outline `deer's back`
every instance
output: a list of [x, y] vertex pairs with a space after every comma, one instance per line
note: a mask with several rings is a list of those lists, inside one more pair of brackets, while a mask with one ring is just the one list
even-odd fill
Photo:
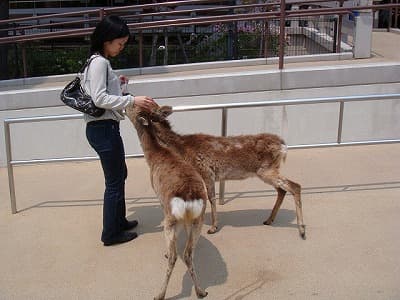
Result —
[[286, 144], [279, 136], [271, 134], [246, 135], [223, 137], [200, 134], [195, 134], [191, 135], [182, 135], [183, 146], [180, 150], [186, 160], [198, 168], [200, 173], [213, 173], [215, 180], [224, 179], [243, 179], [254, 175], [261, 166], [271, 166], [275, 164], [279, 164], [282, 158], [282, 145]]
[[170, 154], [172, 153], [166, 153], [166, 154], [153, 157], [150, 164], [153, 187], [157, 195], [164, 199], [168, 199], [172, 197], [179, 197], [186, 201], [197, 199], [204, 199], [204, 186], [203, 179], [195, 168], [181, 158]]

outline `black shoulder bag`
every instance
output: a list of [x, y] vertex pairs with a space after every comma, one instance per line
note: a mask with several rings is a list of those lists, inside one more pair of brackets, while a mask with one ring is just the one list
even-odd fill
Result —
[[[92, 100], [91, 96], [86, 93], [81, 84], [81, 80], [79, 75], [69, 83], [66, 86], [62, 91], [60, 95], [61, 101], [68, 106], [79, 111], [94, 117], [99, 117], [105, 113], [105, 109], [97, 107]], [[93, 58], [88, 59], [84, 65], [78, 73], [82, 74], [86, 67], [89, 67], [90, 62], [96, 57], [91, 57]]]

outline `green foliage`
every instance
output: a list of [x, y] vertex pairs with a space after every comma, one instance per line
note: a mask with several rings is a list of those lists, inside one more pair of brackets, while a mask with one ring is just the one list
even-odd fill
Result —
[[88, 47], [64, 48], [49, 48], [31, 47], [26, 49], [26, 57], [28, 64], [28, 74], [34, 74], [37, 76], [46, 75], [65, 74], [78, 72], [88, 55]]
[[[217, 61], [228, 59], [238, 59], [263, 57], [265, 45], [261, 30], [232, 32], [226, 25], [221, 25], [210, 33], [188, 34], [182, 35], [183, 47], [171, 37], [168, 47], [161, 51], [158, 47], [153, 50], [153, 59], [151, 58], [152, 52], [151, 45], [143, 45], [143, 66], [158, 65], [163, 65], [165, 52], [168, 51], [168, 65], [177, 64]], [[58, 46], [44, 45], [40, 42], [25, 44], [25, 54], [27, 65], [27, 73], [28, 77], [77, 73], [88, 57], [89, 53], [89, 44], [83, 44], [75, 47], [71, 46]], [[139, 67], [139, 47], [136, 43], [127, 46], [119, 56], [110, 60], [114, 69], [119, 69]], [[23, 49], [20, 45], [10, 47], [8, 52], [9, 78], [16, 78], [23, 77]], [[267, 41], [268, 49], [268, 56], [276, 55], [278, 47], [278, 37], [270, 34]]]

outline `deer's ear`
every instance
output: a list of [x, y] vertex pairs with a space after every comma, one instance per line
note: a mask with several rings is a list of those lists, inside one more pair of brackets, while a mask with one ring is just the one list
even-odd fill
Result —
[[162, 119], [166, 119], [167, 117], [173, 113], [173, 110], [171, 106], [161, 106], [159, 110], [160, 116]]
[[146, 126], [150, 125], [149, 124], [147, 119], [143, 117], [139, 117], [138, 120], [142, 125]]

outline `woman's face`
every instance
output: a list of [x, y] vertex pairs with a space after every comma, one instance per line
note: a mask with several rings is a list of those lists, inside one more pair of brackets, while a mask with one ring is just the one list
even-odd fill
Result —
[[127, 37], [117, 38], [113, 40], [104, 42], [104, 56], [107, 57], [114, 57], [118, 55], [124, 48], [129, 38], [129, 36], [125, 36]]

